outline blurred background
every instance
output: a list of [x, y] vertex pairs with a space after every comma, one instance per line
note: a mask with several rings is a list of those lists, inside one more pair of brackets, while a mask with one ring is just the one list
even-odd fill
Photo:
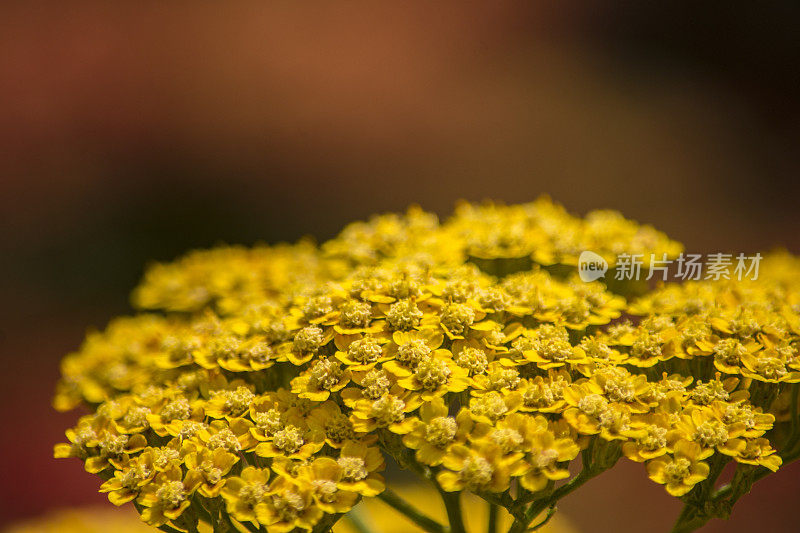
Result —
[[[51, 460], [53, 445], [78, 415], [53, 413], [49, 403], [61, 356], [77, 347], [88, 327], [102, 327], [112, 316], [130, 311], [128, 296], [148, 261], [171, 259], [190, 249], [218, 244], [293, 241], [308, 233], [323, 241], [347, 223], [376, 212], [402, 210], [412, 202], [445, 216], [458, 198], [526, 202], [545, 192], [577, 213], [609, 207], [666, 231], [694, 252], [759, 250], [781, 245], [800, 253], [800, 212], [797, 208], [800, 162], [800, 7], [794, 2], [725, 3], [724, 8], [692, 2], [586, 2], [570, 7], [557, 2], [425, 3], [403, 5], [263, 3], [64, 2], [7, 0], [0, 7], [0, 369], [0, 526], [56, 508], [104, 502], [97, 477], [82, 472], [80, 462]], [[565, 501], [561, 508], [582, 531], [667, 531], [679, 510], [678, 502], [648, 479], [640, 465], [624, 462]], [[702, 531], [797, 531], [793, 510], [800, 487], [800, 469], [796, 463], [762, 482], [736, 508], [731, 523], [713, 522]]]

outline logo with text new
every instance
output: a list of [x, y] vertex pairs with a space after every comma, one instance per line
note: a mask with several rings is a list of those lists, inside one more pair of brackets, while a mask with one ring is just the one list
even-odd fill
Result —
[[588, 250], [582, 252], [579, 257], [578, 267], [580, 279], [585, 282], [595, 281], [604, 276], [608, 269], [608, 263], [603, 257], [596, 253]]

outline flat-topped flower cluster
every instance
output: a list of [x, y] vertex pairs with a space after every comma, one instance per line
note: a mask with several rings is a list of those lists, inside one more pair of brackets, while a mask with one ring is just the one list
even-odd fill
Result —
[[[85, 405], [91, 409], [55, 448], [56, 457], [76, 457], [105, 480], [101, 488], [117, 506], [132, 501], [146, 522], [167, 531], [195, 531], [201, 521], [220, 531], [326, 531], [363, 498], [379, 497], [402, 512], [414, 514], [387, 486], [383, 473], [387, 461], [421, 475], [440, 491], [448, 510], [450, 532], [464, 531], [457, 493], [467, 490], [512, 513], [514, 533], [527, 530], [541, 513], [551, 514], [557, 500], [623, 458], [643, 463], [650, 478], [687, 502], [677, 530], [689, 531], [714, 516], [723, 516], [755, 480], [799, 455], [798, 384], [800, 380], [800, 260], [784, 252], [765, 256], [758, 281], [705, 281], [661, 285], [642, 295], [640, 287], [580, 281], [575, 268], [581, 250], [676, 257], [683, 248], [660, 232], [604, 210], [578, 219], [546, 198], [526, 205], [462, 204], [444, 223], [417, 208], [348, 226], [339, 236], [318, 246], [307, 240], [294, 245], [217, 248], [151, 267], [133, 297], [140, 314], [113, 320], [104, 331], [89, 334], [81, 350], [65, 357], [54, 405], [62, 411]], [[732, 483], [715, 489], [716, 479], [728, 463], [737, 464]], [[419, 514], [414, 521], [429, 532], [447, 529]], [[582, 467], [573, 475], [567, 466], [580, 455]]]

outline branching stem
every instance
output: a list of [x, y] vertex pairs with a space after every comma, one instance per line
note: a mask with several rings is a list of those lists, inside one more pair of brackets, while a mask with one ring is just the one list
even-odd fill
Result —
[[377, 497], [382, 501], [410, 519], [414, 523], [426, 531], [432, 533], [447, 533], [448, 531], [445, 527], [422, 513], [391, 490], [387, 488]]

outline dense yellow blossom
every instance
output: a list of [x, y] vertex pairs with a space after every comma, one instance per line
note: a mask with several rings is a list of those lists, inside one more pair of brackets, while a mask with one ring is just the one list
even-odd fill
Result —
[[[104, 331], [90, 333], [78, 351], [64, 358], [54, 404], [61, 411], [84, 405], [90, 410], [55, 448], [55, 456], [76, 458], [105, 481], [100, 488], [116, 506], [132, 501], [146, 523], [171, 531], [212, 527], [266, 532], [326, 531], [362, 500], [377, 497], [408, 515], [426, 531], [440, 531], [434, 523], [399, 501], [382, 475], [388, 461], [423, 477], [443, 496], [452, 533], [463, 533], [458, 502], [467, 491], [509, 511], [511, 532], [520, 533], [548, 516], [558, 500], [623, 457], [642, 464], [650, 478], [686, 501], [695, 517], [709, 519], [734, 491], [716, 491], [714, 485], [725, 464], [736, 463], [736, 493], [800, 454], [798, 391], [800, 384], [800, 260], [783, 251], [765, 256], [758, 280], [706, 280], [653, 285], [648, 293], [639, 282], [582, 282], [575, 268], [581, 251], [592, 250], [613, 263], [619, 253], [675, 259], [683, 247], [656, 230], [602, 210], [580, 219], [546, 198], [524, 205], [461, 204], [445, 222], [417, 208], [352, 224], [327, 243], [222, 248], [192, 253], [176, 262], [151, 266], [133, 296], [140, 314], [113, 320]], [[582, 468], [571, 477], [569, 466], [579, 455]]]
[[[105, 509], [90, 507], [60, 510], [35, 519], [15, 523], [5, 528], [6, 533], [142, 533], [153, 532], [152, 528], [139, 521], [134, 510]], [[360, 521], [373, 531], [384, 533], [420, 533], [426, 531], [417, 526], [405, 516], [391, 510], [383, 503], [375, 499], [366, 499], [355, 508]], [[400, 495], [422, 511], [437, 520], [446, 520], [446, 515], [435, 490], [431, 487], [415, 484], [400, 484], [396, 489]], [[483, 531], [488, 516], [486, 504], [477, 497], [465, 497], [465, 507], [469, 508], [473, 521], [467, 524], [469, 533], [477, 533]], [[576, 533], [576, 529], [563, 516], [557, 515], [539, 531], [543, 533]], [[349, 517], [338, 522], [332, 530], [336, 533], [362, 533]], [[502, 528], [511, 525], [512, 517], [504, 511], [498, 518], [498, 525]], [[212, 533], [211, 526], [200, 521], [198, 533]]]
[[706, 479], [710, 471], [708, 464], [699, 460], [702, 458], [700, 446], [694, 443], [682, 441], [675, 447], [674, 456], [664, 456], [656, 458], [649, 462], [647, 466], [648, 474], [653, 481], [666, 486], [666, 490], [674, 496], [681, 496], [692, 490], [696, 484]]

